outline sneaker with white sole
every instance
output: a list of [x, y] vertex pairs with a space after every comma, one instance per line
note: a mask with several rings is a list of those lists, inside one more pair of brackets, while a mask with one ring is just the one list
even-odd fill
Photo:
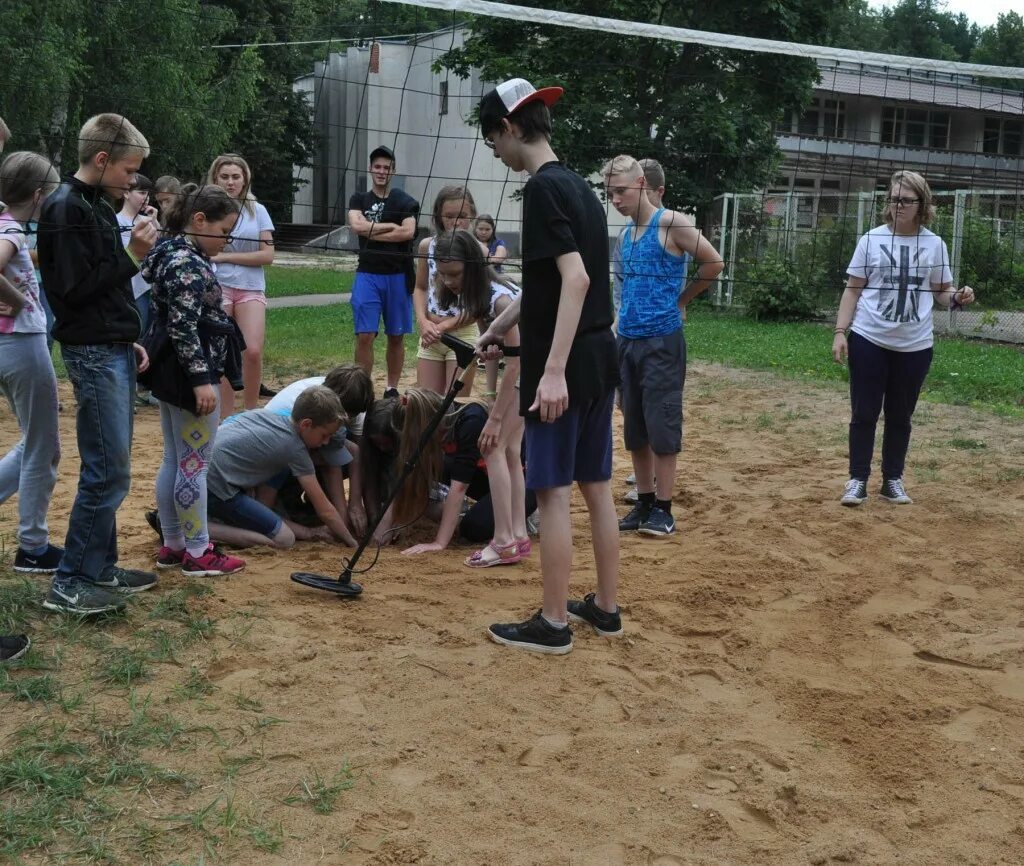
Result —
[[223, 553], [211, 544], [201, 557], [194, 557], [186, 552], [182, 566], [182, 574], [189, 577], [220, 576], [234, 574], [244, 569], [246, 564], [244, 560]]
[[157, 585], [157, 575], [151, 572], [140, 570], [123, 568], [115, 564], [106, 567], [95, 582], [96, 586], [102, 589], [123, 594], [132, 594], [148, 590]]
[[619, 521], [619, 531], [624, 532], [635, 531], [649, 518], [654, 503], [637, 501], [630, 511], [623, 517]]
[[0, 635], [0, 663], [12, 662], [20, 658], [27, 653], [31, 645], [31, 640], [27, 635], [21, 634], [19, 635]]
[[896, 478], [894, 479], [884, 479], [879, 494], [883, 499], [896, 504], [912, 504], [913, 501], [906, 491], [902, 478]]
[[569, 600], [567, 605], [569, 621], [584, 622], [589, 623], [598, 635], [605, 637], [620, 637], [623, 633], [620, 611], [617, 607], [615, 613], [608, 613], [596, 605], [596, 593], [588, 593], [583, 600]]
[[14, 570], [23, 573], [52, 574], [57, 571], [64, 552], [63, 548], [50, 544], [44, 552], [38, 555], [32, 555], [19, 547], [14, 560]]
[[629, 504], [636, 504], [639, 500], [639, 494], [636, 487], [633, 487], [625, 493], [623, 497], [623, 501]]
[[846, 483], [840, 502], [843, 506], [854, 507], [860, 505], [868, 499], [866, 481], [861, 479], [851, 478]]
[[488, 629], [488, 636], [495, 642], [506, 646], [515, 647], [538, 653], [560, 655], [568, 654], [573, 649], [571, 629], [567, 626], [561, 628], [551, 625], [543, 616], [539, 610], [533, 617], [520, 623], [493, 624]]
[[670, 535], [675, 532], [675, 522], [673, 516], [668, 512], [661, 508], [654, 506], [650, 511], [646, 519], [637, 528], [638, 534], [653, 537], [662, 537]]
[[185, 558], [185, 549], [175, 550], [165, 545], [160, 548], [156, 557], [156, 567], [162, 569], [166, 569], [181, 568]]
[[126, 602], [122, 596], [105, 590], [88, 581], [72, 578], [52, 585], [42, 605], [45, 609], [74, 615], [87, 616], [119, 612], [125, 608]]

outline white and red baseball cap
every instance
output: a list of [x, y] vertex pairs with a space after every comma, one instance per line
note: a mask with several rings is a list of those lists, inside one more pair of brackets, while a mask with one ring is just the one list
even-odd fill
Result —
[[540, 101], [549, 107], [555, 104], [564, 92], [564, 88], [555, 86], [537, 89], [529, 82], [521, 78], [513, 78], [500, 84], [481, 99], [479, 106], [479, 117], [481, 128], [485, 134], [497, 128], [501, 120], [531, 102]]

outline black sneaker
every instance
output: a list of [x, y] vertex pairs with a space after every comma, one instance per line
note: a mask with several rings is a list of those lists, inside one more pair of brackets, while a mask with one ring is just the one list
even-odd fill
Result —
[[13, 661], [21, 657], [27, 652], [31, 645], [31, 641], [27, 636], [23, 635], [0, 635], [0, 663], [5, 663]]
[[259, 396], [266, 398], [271, 398], [277, 395], [279, 391], [269, 388], [265, 383], [261, 383], [259, 391]]
[[851, 478], [846, 484], [840, 502], [843, 506], [854, 507], [860, 505], [868, 499], [866, 480]]
[[605, 637], [620, 637], [623, 633], [620, 614], [618, 607], [614, 613], [607, 613], [596, 605], [596, 593], [588, 593], [582, 601], [570, 600], [567, 606], [570, 621], [585, 622], [590, 624], [599, 635]]
[[394, 387], [389, 387], [384, 390], [382, 397], [384, 399], [395, 398], [399, 398], [400, 395], [398, 389]]
[[42, 605], [45, 609], [74, 615], [87, 616], [118, 612], [124, 609], [126, 602], [120, 595], [116, 595], [96, 586], [91, 582], [79, 579], [71, 579], [52, 586]]
[[647, 519], [643, 521], [637, 529], [638, 534], [654, 537], [665, 537], [675, 532], [675, 521], [670, 513], [656, 506], [650, 510]]
[[548, 624], [539, 610], [532, 618], [520, 623], [493, 624], [488, 629], [488, 636], [497, 643], [540, 653], [560, 655], [567, 654], [572, 651], [572, 633], [569, 627], [558, 628]]
[[103, 570], [99, 579], [95, 582], [98, 587], [123, 594], [133, 594], [151, 589], [157, 582], [157, 577], [154, 573], [135, 569], [126, 569], [116, 565], [112, 565]]
[[633, 507], [619, 522], [619, 532], [636, 531], [648, 519], [654, 506], [653, 503], [645, 502], [637, 502]]
[[44, 573], [51, 574], [56, 572], [64, 552], [62, 548], [50, 544], [44, 553], [34, 557], [21, 548], [17, 551], [14, 562], [14, 571], [28, 573]]
[[160, 519], [158, 511], [154, 509], [155, 510], [148, 510], [143, 514], [147, 523], [162, 540], [162, 531]]
[[884, 479], [880, 491], [880, 496], [890, 502], [897, 504], [911, 504], [914, 502], [907, 493], [901, 478]]

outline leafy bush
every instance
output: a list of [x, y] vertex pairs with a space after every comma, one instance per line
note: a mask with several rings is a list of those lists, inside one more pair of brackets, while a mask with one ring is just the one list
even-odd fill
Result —
[[815, 284], [807, 278], [812, 264], [789, 261], [775, 255], [770, 254], [749, 265], [746, 271], [742, 293], [742, 300], [748, 314], [757, 320], [778, 321], [800, 321], [816, 318], [816, 309], [812, 295], [807, 286]]

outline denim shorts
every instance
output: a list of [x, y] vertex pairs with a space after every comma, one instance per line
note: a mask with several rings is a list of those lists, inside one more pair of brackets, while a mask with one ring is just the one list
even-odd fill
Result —
[[279, 531], [283, 522], [281, 517], [275, 512], [244, 492], [239, 492], [227, 500], [223, 500], [210, 493], [207, 508], [209, 517], [217, 521], [235, 527], [256, 532], [272, 539]]
[[550, 423], [530, 418], [525, 418], [526, 456], [525, 484], [528, 489], [535, 490], [569, 486], [573, 481], [584, 484], [610, 480], [612, 468], [612, 413], [615, 389], [602, 396], [577, 406], [572, 406], [555, 421]]

